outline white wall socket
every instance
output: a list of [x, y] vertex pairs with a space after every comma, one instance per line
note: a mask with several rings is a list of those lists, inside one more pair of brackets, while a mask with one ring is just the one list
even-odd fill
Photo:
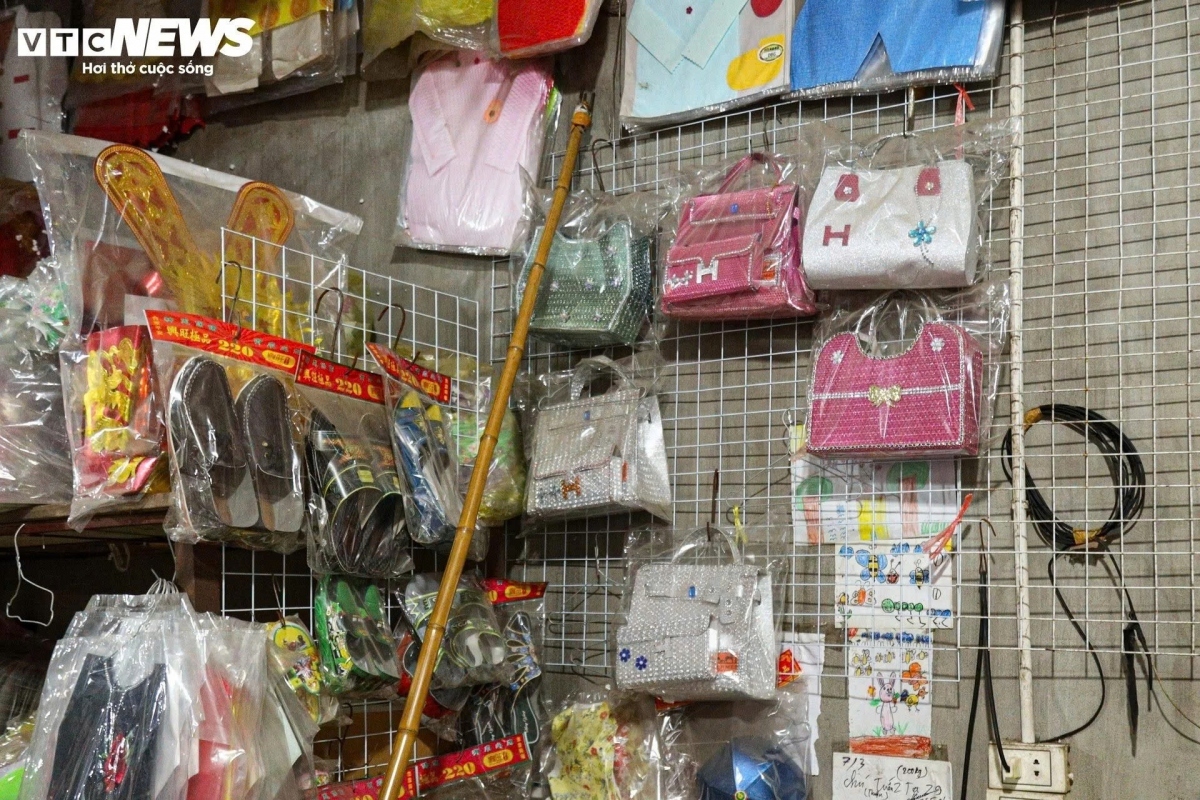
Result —
[[1030, 798], [1062, 797], [1069, 793], [1072, 781], [1068, 763], [1069, 746], [1064, 744], [1027, 744], [1015, 742], [1005, 742], [1003, 746], [1008, 766], [1007, 772], [1002, 767], [996, 745], [989, 746], [989, 797], [1008, 798], [1015, 800]]

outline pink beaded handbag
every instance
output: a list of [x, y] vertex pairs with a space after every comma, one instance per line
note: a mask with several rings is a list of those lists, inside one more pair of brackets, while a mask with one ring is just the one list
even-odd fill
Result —
[[958, 325], [942, 321], [924, 321], [913, 343], [904, 353], [890, 357], [870, 356], [862, 350], [857, 332], [843, 332], [832, 337], [814, 352], [807, 427], [809, 452], [823, 456], [977, 455], [979, 446], [983, 367], [982, 351], [972, 335]]
[[[715, 194], [697, 196], [684, 201], [674, 241], [667, 255], [661, 302], [663, 313], [672, 318], [698, 320], [727, 320], [806, 316], [816, 313], [815, 302], [801, 269], [799, 228], [801, 214], [797, 199], [797, 185], [781, 182], [782, 171], [777, 161], [767, 154], [755, 153], [744, 157], [732, 168]], [[754, 163], [766, 163], [775, 170], [776, 185], [732, 192], [735, 183]]]

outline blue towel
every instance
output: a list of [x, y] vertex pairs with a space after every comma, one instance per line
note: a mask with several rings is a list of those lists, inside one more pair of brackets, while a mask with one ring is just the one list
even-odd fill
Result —
[[806, 0], [796, 22], [792, 40], [791, 87], [795, 90], [853, 81], [877, 44], [881, 42], [887, 52], [893, 72], [900, 73], [931, 69], [974, 66], [988, 0]]

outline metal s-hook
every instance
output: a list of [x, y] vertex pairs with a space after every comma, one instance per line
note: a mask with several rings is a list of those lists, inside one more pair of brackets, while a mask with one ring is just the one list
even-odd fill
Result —
[[236, 307], [240, 299], [240, 293], [242, 286], [243, 268], [241, 264], [234, 260], [231, 260], [222, 262], [222, 267], [218, 276], [217, 280], [221, 285], [223, 291], [224, 289], [226, 272], [225, 267], [233, 266], [237, 268], [237, 279], [233, 296], [224, 318], [225, 322], [233, 324], [232, 321]]
[[607, 192], [598, 163], [597, 154], [597, 145], [603, 144], [613, 151], [613, 164], [616, 165], [616, 148], [611, 140], [604, 138], [596, 138], [591, 142], [590, 151], [593, 170], [593, 174], [601, 192], [606, 193]]
[[713, 535], [713, 525], [717, 522], [718, 514], [718, 502], [720, 486], [720, 473], [719, 468], [714, 469], [711, 495], [710, 518], [706, 525], [706, 533], [708, 539], [711, 543]]
[[376, 321], [378, 323], [382, 321], [384, 314], [394, 308], [401, 312], [401, 319], [400, 324], [392, 337], [389, 347], [394, 350], [397, 342], [399, 341], [400, 337], [406, 328], [408, 318], [406, 309], [402, 305], [394, 304], [381, 309]]
[[[6, 617], [13, 619], [24, 624], [36, 625], [44, 628], [48, 627], [53, 623], [55, 616], [55, 592], [29, 579], [24, 572], [20, 554], [19, 537], [25, 525], [21, 524], [15, 532], [13, 538], [13, 545], [18, 577], [17, 584], [12, 595], [6, 604], [5, 611]], [[48, 620], [44, 622], [37, 620], [28, 620], [12, 613], [12, 606], [19, 594], [21, 586], [26, 583], [50, 596], [50, 615]]]
[[335, 292], [338, 297], [338, 304], [335, 319], [335, 325], [333, 335], [328, 352], [331, 360], [337, 361], [337, 349], [341, 343], [343, 323], [343, 316], [345, 308], [345, 293], [338, 287], [328, 287], [322, 291], [318, 297], [313, 309], [313, 315], [314, 339], [315, 337], [316, 321], [324, 299], [331, 292]]

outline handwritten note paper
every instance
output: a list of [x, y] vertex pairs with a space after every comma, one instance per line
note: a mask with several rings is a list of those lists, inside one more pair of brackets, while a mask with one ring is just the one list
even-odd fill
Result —
[[833, 800], [949, 800], [953, 797], [952, 784], [952, 769], [949, 762], [903, 758], [835, 753], [833, 775]]

